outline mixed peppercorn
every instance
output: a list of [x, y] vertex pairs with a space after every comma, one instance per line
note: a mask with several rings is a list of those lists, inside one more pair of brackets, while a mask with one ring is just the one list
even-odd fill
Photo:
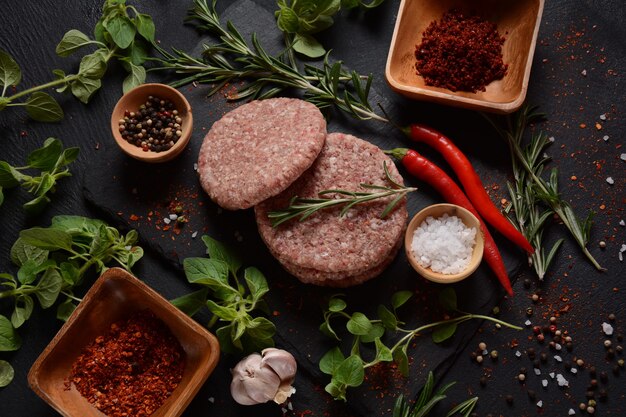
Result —
[[119, 120], [119, 131], [122, 137], [131, 144], [141, 148], [145, 151], [162, 152], [171, 149], [178, 141], [182, 134], [182, 127], [183, 119], [180, 117], [179, 112], [171, 101], [154, 96], [149, 96], [145, 103], [141, 105], [137, 111], [126, 110], [123, 118]]

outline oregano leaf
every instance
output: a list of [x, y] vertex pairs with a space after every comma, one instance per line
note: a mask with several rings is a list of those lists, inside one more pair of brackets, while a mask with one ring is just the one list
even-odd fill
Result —
[[62, 120], [64, 116], [64, 112], [58, 103], [53, 97], [46, 93], [39, 91], [31, 94], [28, 98], [25, 103], [27, 114], [34, 120], [42, 122], [56, 122]]
[[436, 343], [441, 343], [446, 340], [452, 337], [456, 331], [457, 327], [457, 323], [447, 323], [436, 327], [432, 334], [432, 340]]
[[56, 48], [56, 52], [58, 56], [65, 57], [70, 55], [74, 52], [82, 47], [91, 43], [91, 39], [86, 35], [78, 30], [72, 29], [65, 33], [63, 37], [59, 43]]
[[21, 71], [19, 66], [15, 60], [8, 53], [1, 49], [0, 50], [0, 84], [3, 88], [3, 93], [7, 87], [12, 86], [18, 85], [21, 80]]
[[351, 334], [356, 335], [366, 335], [371, 330], [372, 326], [370, 321], [364, 314], [359, 312], [355, 312], [351, 317], [347, 323], [346, 327]]

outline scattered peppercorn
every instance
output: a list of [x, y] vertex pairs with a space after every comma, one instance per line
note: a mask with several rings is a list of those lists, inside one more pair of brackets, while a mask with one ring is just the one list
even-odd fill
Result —
[[506, 402], [510, 405], [514, 403], [513, 402], [514, 399], [512, 395], [506, 395], [505, 400], [506, 398]]

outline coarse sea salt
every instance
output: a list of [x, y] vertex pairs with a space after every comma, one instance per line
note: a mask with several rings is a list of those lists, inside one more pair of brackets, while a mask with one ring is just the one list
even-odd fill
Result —
[[429, 216], [417, 227], [414, 233], [411, 248], [414, 256], [419, 263], [435, 272], [446, 274], [456, 274], [465, 270], [469, 264], [476, 240], [476, 229], [465, 225], [460, 218], [446, 214], [438, 218]]
[[605, 335], [609, 336], [612, 335], [614, 330], [612, 325], [608, 324], [610, 323], [603, 322], [602, 325], [602, 329]]

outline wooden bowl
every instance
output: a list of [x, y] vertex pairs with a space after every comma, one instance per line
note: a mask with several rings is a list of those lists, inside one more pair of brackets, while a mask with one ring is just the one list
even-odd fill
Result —
[[[482, 259], [484, 247], [484, 237], [480, 228], [480, 222], [473, 214], [464, 208], [453, 204], [437, 204], [426, 207], [415, 215], [409, 223], [405, 236], [405, 249], [407, 258], [412, 267], [421, 275], [427, 279], [439, 283], [452, 283], [460, 281], [471, 275], [478, 267]], [[435, 272], [430, 269], [423, 266], [417, 261], [411, 249], [414, 231], [428, 216], [438, 218], [446, 214], [460, 218], [467, 227], [474, 227], [477, 231], [472, 256], [469, 264], [465, 270], [456, 274], [446, 274]]]
[[[392, 89], [410, 98], [435, 102], [455, 106], [498, 113], [510, 113], [518, 109], [524, 101], [526, 95], [536, 42], [545, 0], [402, 0], [399, 11], [386, 65], [386, 78]], [[476, 13], [497, 24], [499, 33], [506, 38], [503, 48], [503, 59], [509, 70], [503, 79], [494, 81], [487, 86], [485, 92], [453, 92], [446, 89], [426, 85], [424, 79], [416, 73], [415, 46], [421, 42], [423, 32], [433, 20], [441, 21], [442, 15], [454, 7], [468, 13]]]
[[[187, 145], [190, 139], [193, 127], [193, 117], [190, 104], [184, 96], [177, 90], [165, 84], [154, 84], [144, 84], [133, 89], [122, 96], [115, 106], [111, 116], [111, 127], [112, 133], [119, 147], [128, 155], [139, 160], [151, 163], [156, 163], [168, 161], [174, 158], [182, 152]], [[180, 116], [183, 120], [181, 125], [182, 135], [176, 143], [169, 150], [161, 152], [145, 151], [142, 148], [130, 143], [123, 139], [119, 131], [119, 120], [123, 118], [125, 110], [132, 111], [137, 111], [140, 105], [144, 104], [147, 99], [150, 95], [165, 99], [170, 100], [178, 111]]]
[[176, 417], [180, 416], [216, 366], [220, 353], [218, 341], [214, 336], [142, 282], [121, 268], [113, 268], [106, 271], [93, 285], [75, 311], [32, 366], [28, 375], [29, 384], [36, 393], [64, 417], [101, 417], [105, 415], [89, 403], [76, 389], [73, 384], [68, 389], [66, 385], [73, 364], [85, 346], [93, 341], [96, 337], [107, 333], [111, 324], [127, 317], [130, 312], [149, 309], [166, 324], [180, 343], [186, 354], [186, 363], [181, 382], [171, 395], [151, 417]]

